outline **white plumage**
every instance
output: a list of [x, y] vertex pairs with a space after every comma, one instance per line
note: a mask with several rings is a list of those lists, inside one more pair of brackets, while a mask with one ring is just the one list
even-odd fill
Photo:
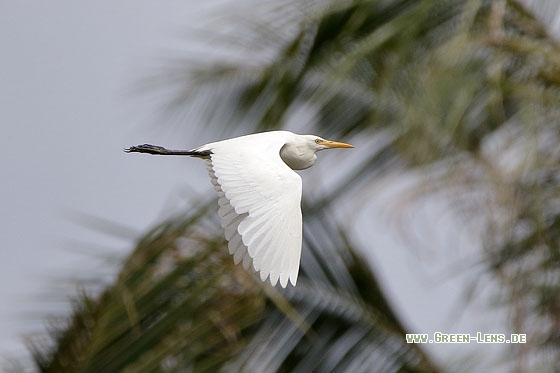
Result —
[[302, 192], [302, 178], [289, 168], [280, 158], [280, 150], [286, 143], [289, 133], [269, 132], [236, 138], [206, 145], [195, 150], [210, 150], [213, 154], [206, 160], [211, 179], [219, 199], [219, 217], [227, 239], [229, 252], [234, 255], [234, 260], [236, 264], [242, 261], [245, 269], [252, 265], [255, 271], [259, 272], [262, 282], [269, 276], [272, 286], [279, 280], [282, 287], [286, 287], [288, 280], [294, 285], [296, 284], [301, 254], [302, 234], [302, 216], [300, 207]]
[[302, 242], [302, 216], [301, 212], [302, 178], [292, 169], [303, 169], [312, 166], [316, 159], [315, 152], [323, 149], [339, 147], [349, 148], [353, 146], [343, 143], [329, 141], [313, 135], [299, 135], [286, 131], [272, 131], [244, 136], [204, 145], [189, 151], [175, 151], [151, 145], [142, 145], [129, 148], [128, 152], [141, 152], [155, 154], [187, 155], [204, 158], [206, 162], [211, 180], [218, 197], [219, 208], [218, 212], [221, 224], [224, 229], [229, 251], [233, 256], [235, 264], [242, 262], [245, 269], [251, 267], [260, 274], [262, 282], [268, 278], [273, 286], [279, 282], [283, 288], [290, 282], [296, 286], [300, 262]]

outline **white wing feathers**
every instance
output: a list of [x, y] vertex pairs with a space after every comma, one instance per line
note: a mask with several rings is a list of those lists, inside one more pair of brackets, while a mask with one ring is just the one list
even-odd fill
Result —
[[[219, 199], [219, 216], [228, 244], [228, 249], [236, 264], [242, 261], [246, 269], [252, 264], [254, 270], [260, 273], [260, 277], [263, 282], [269, 277], [273, 287], [279, 281], [282, 287], [286, 287], [288, 282], [296, 284], [300, 262], [302, 238], [302, 218], [300, 205], [302, 192], [301, 177], [288, 167], [282, 160], [279, 153], [284, 141], [271, 145], [269, 141], [257, 141], [248, 137], [229, 140], [204, 146], [213, 152], [207, 162], [210, 177]], [[238, 140], [234, 145], [231, 140]]]

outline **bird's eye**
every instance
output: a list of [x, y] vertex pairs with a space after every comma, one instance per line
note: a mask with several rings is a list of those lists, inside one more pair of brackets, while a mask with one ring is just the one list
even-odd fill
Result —
[[317, 144], [319, 144], [323, 141], [320, 139], [316, 139], [315, 142]]

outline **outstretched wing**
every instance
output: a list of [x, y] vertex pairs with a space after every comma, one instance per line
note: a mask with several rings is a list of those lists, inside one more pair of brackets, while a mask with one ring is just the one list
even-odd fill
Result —
[[245, 268], [252, 266], [259, 274], [263, 282], [269, 277], [273, 287], [279, 280], [282, 287], [286, 287], [289, 280], [295, 286], [299, 269], [302, 241], [302, 221], [301, 208], [302, 184], [301, 177], [288, 167], [282, 160], [279, 153], [282, 144], [267, 144], [266, 148], [260, 144], [222, 142], [213, 144], [211, 157], [207, 159], [209, 174], [219, 198], [219, 217], [227, 239], [229, 252], [233, 254], [236, 265], [242, 261]]

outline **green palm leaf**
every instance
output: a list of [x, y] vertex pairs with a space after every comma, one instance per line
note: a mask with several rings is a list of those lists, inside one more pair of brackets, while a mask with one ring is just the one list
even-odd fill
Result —
[[[368, 268], [340, 234], [319, 217], [308, 223], [312, 229], [306, 236], [301, 278], [297, 287], [279, 292], [232, 263], [216, 221], [203, 209], [201, 213], [184, 219], [173, 219], [160, 225], [141, 239], [135, 252], [125, 264], [116, 282], [97, 300], [84, 297], [75, 313], [73, 324], [57, 337], [58, 344], [53, 352], [36, 352], [36, 361], [42, 371], [82, 371], [86, 372], [141, 371], [233, 371], [294, 371], [372, 369], [383, 371], [434, 370], [425, 356], [415, 345], [407, 345], [404, 341], [404, 332]], [[310, 239], [320, 232], [323, 245], [317, 247]]]

